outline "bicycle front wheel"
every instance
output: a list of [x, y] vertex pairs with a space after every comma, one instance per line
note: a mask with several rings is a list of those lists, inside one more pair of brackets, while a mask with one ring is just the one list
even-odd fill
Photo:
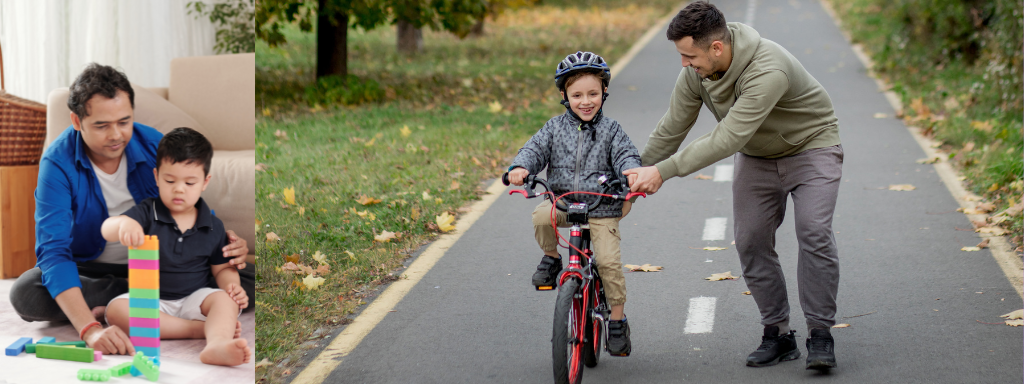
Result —
[[560, 286], [555, 308], [552, 344], [554, 377], [556, 384], [581, 384], [583, 365], [583, 346], [582, 337], [584, 325], [583, 320], [584, 309], [578, 280], [568, 279], [564, 284]]

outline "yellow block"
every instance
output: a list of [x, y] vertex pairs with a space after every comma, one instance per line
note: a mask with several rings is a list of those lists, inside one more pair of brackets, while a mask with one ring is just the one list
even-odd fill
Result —
[[129, 269], [129, 288], [154, 289], [159, 289], [159, 271], [157, 270]]
[[136, 247], [130, 247], [130, 249], [149, 250], [159, 250], [159, 243], [157, 237], [154, 235], [146, 235], [144, 241], [143, 245]]

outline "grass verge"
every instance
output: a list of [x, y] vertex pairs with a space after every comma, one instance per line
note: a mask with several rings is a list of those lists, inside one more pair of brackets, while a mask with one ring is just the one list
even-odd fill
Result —
[[333, 106], [310, 103], [303, 91], [313, 82], [315, 35], [287, 27], [288, 44], [273, 48], [257, 42], [257, 126], [257, 348], [257, 382], [281, 382], [296, 369], [296, 364], [306, 350], [327, 341], [331, 330], [348, 322], [349, 316], [374, 295], [377, 288], [396, 279], [396, 271], [415, 249], [436, 237], [445, 227], [437, 218], [442, 215], [459, 216], [458, 209], [479, 197], [481, 182], [498, 176], [518, 149], [549, 118], [563, 111], [551, 78], [555, 65], [567, 54], [580, 50], [596, 51], [614, 64], [637, 38], [678, 3], [662, 0], [620, 2], [601, 8], [578, 8], [553, 1], [544, 6], [507, 11], [487, 24], [485, 37], [460, 40], [446, 33], [424, 31], [425, 52], [415, 56], [396, 55], [394, 28], [349, 32], [350, 72], [363, 81], [375, 81], [385, 89], [384, 102], [353, 106]]
[[[1022, 6], [1020, 2], [999, 0], [985, 3], [979, 8], [961, 10], [956, 7], [969, 7], [968, 3], [940, 0], [857, 0], [843, 1], [829, 0], [854, 42], [861, 43], [876, 65], [875, 71], [892, 86], [892, 90], [902, 98], [905, 123], [923, 128], [926, 135], [942, 143], [942, 149], [965, 178], [967, 189], [983, 197], [978, 209], [991, 215], [984, 224], [998, 226], [1004, 230], [1019, 255], [1022, 249], [1022, 198], [1024, 170], [1024, 105], [1020, 91], [1022, 84]], [[916, 6], [928, 1], [935, 3], [933, 8]]]

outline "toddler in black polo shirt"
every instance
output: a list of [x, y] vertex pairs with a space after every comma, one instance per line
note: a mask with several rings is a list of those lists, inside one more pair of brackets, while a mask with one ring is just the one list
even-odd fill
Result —
[[[223, 255], [221, 250], [228, 242], [223, 223], [215, 217], [200, 196], [210, 181], [209, 171], [213, 153], [212, 146], [203, 135], [189, 128], [176, 128], [163, 137], [157, 149], [157, 167], [154, 171], [160, 197], [147, 199], [119, 216], [109, 218], [102, 224], [102, 234], [107, 241], [118, 241], [127, 246], [140, 246], [146, 234], [158, 236], [160, 247], [160, 339], [206, 338], [207, 344], [200, 354], [200, 360], [207, 364], [233, 366], [248, 363], [252, 355], [246, 340], [240, 337], [240, 324], [237, 320], [240, 310], [248, 306], [248, 297], [239, 284], [238, 272]], [[129, 306], [127, 293], [114, 298], [108, 305], [106, 313], [108, 324], [129, 330]], [[207, 287], [210, 270], [221, 290]]]

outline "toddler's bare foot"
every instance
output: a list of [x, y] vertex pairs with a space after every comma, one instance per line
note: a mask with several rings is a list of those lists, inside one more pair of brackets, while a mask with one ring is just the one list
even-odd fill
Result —
[[102, 323], [105, 323], [105, 316], [106, 306], [97, 306], [91, 310], [92, 315], [93, 315], [96, 320]]
[[208, 341], [207, 345], [200, 354], [200, 361], [206, 364], [229, 366], [235, 366], [248, 363], [251, 357], [251, 351], [247, 346], [247, 341], [244, 339], [235, 339], [212, 342]]
[[241, 325], [240, 321], [236, 321], [236, 326], [235, 333], [233, 338], [236, 339], [240, 338], [241, 336]]

